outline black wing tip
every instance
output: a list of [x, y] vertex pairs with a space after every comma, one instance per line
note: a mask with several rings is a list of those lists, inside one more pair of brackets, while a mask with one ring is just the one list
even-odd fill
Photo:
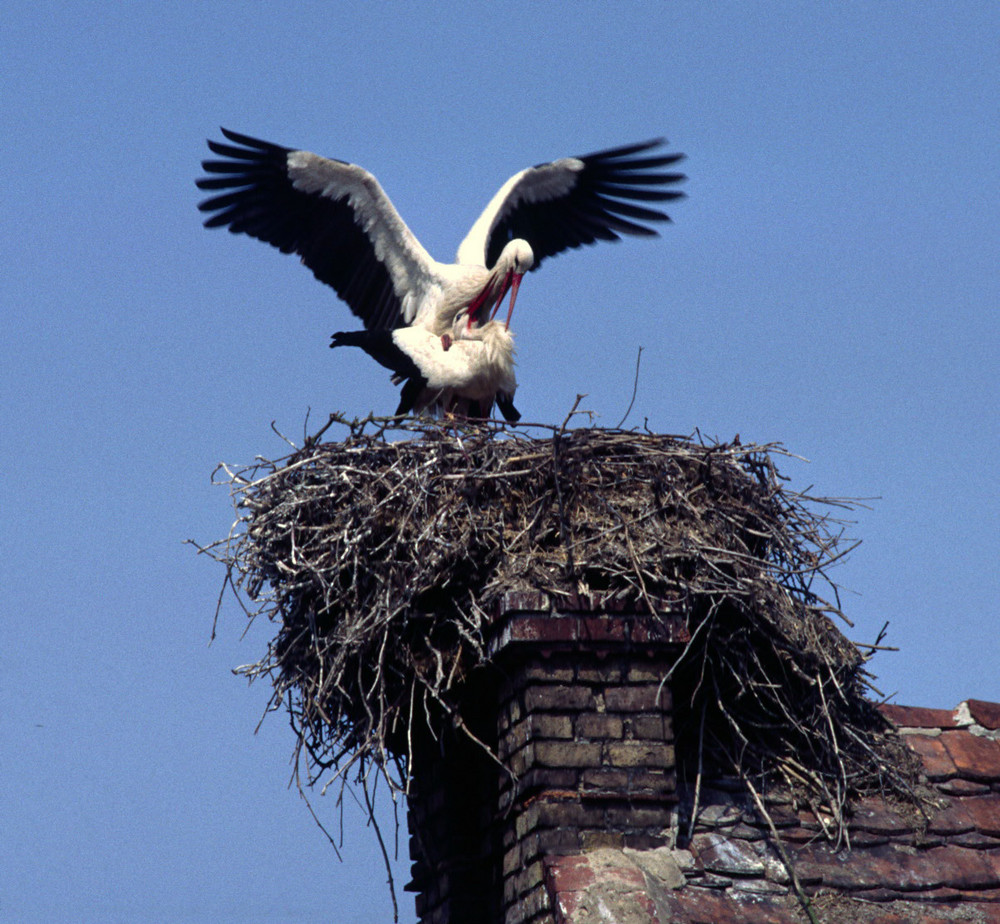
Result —
[[[635, 155], [669, 144], [666, 138], [662, 137], [642, 142], [594, 152], [576, 158], [589, 165], [619, 172], [624, 171], [641, 171], [672, 166], [686, 160], [686, 155], [681, 152], [664, 153], [648, 157], [636, 157]], [[682, 174], [662, 174], [663, 182], [673, 182], [687, 178]]]
[[330, 348], [334, 348], [344, 346], [353, 346], [362, 347], [368, 342], [367, 331], [340, 331], [334, 333], [331, 337]]
[[[291, 149], [270, 143], [220, 126], [220, 131], [231, 144], [207, 138], [207, 146], [211, 152], [225, 160], [203, 160], [201, 164], [203, 171], [209, 175], [196, 178], [195, 185], [200, 190], [238, 190], [255, 186], [259, 179], [281, 169]], [[202, 223], [207, 229], [231, 224], [233, 216], [228, 209], [233, 191], [206, 198], [197, 204], [200, 212], [219, 212]]]
[[663, 146], [669, 143], [667, 138], [662, 136], [653, 139], [596, 151], [577, 157], [581, 160], [596, 159], [614, 159], [627, 157]]
[[236, 148], [211, 138], [206, 138], [207, 145], [212, 152], [224, 157], [235, 157], [243, 160], [258, 158], [262, 155], [286, 155], [294, 149], [252, 136], [237, 132], [220, 125], [219, 129], [222, 134], [229, 142], [240, 147]]
[[219, 129], [228, 140], [246, 147], [270, 151], [282, 147], [271, 142], [241, 133], [236, 132], [221, 125]]

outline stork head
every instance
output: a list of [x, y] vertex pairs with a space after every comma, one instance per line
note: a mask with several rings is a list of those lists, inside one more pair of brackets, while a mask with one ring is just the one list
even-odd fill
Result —
[[531, 270], [534, 264], [534, 255], [532, 249], [526, 240], [516, 238], [506, 244], [494, 268], [494, 273], [502, 280], [501, 289], [492, 315], [496, 314], [504, 297], [509, 289], [511, 293], [510, 303], [504, 329], [509, 328], [518, 290], [525, 273]]

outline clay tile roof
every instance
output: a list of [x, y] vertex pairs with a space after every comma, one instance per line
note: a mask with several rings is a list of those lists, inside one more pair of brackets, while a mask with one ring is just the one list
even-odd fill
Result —
[[[952, 711], [890, 705], [881, 707], [922, 763], [931, 802], [926, 819], [911, 806], [889, 805], [877, 797], [861, 798], [850, 818], [851, 849], [837, 849], [821, 836], [819, 819], [784, 804], [770, 808], [801, 886], [812, 899], [815, 919], [826, 924], [933, 924], [958, 921], [1000, 924], [1000, 704], [971, 700]], [[547, 858], [545, 881], [558, 924], [798, 924], [809, 921], [789, 886], [789, 876], [766, 827], [751, 805], [721, 788], [706, 802], [693, 836], [684, 848], [641, 850], [605, 848], [577, 855]]]

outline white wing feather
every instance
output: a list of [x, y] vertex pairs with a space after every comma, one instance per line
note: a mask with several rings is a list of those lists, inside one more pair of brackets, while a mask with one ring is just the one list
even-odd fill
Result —
[[578, 158], [563, 158], [556, 161], [523, 170], [511, 177], [497, 192], [475, 222], [458, 249], [456, 260], [459, 264], [485, 265], [487, 244], [494, 229], [501, 220], [520, 204], [553, 201], [566, 195], [576, 186], [578, 174], [586, 165]]
[[447, 277], [444, 267], [432, 258], [403, 220], [374, 175], [358, 165], [331, 160], [307, 151], [292, 151], [288, 156], [288, 174], [295, 188], [305, 193], [317, 194], [335, 201], [345, 200], [354, 213], [355, 220], [371, 242], [376, 259], [386, 267], [393, 284], [394, 291], [401, 300], [403, 317], [408, 324], [414, 323], [421, 305], [425, 311], [440, 293]]

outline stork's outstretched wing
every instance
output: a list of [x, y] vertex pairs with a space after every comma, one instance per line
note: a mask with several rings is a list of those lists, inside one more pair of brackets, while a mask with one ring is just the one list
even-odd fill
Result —
[[438, 266], [412, 234], [373, 175], [357, 165], [287, 148], [222, 129], [230, 144], [208, 141], [209, 149], [226, 160], [206, 160], [201, 164], [208, 175], [196, 181], [199, 189], [224, 191], [198, 204], [201, 211], [212, 213], [204, 223], [207, 228], [224, 226], [234, 233], [244, 233], [273, 245], [284, 253], [297, 253], [318, 279], [332, 287], [369, 329], [395, 328], [413, 322], [425, 294], [440, 284]]
[[641, 222], [670, 221], [669, 217], [661, 211], [633, 203], [670, 201], [683, 197], [683, 192], [669, 188], [685, 179], [684, 174], [656, 172], [657, 168], [668, 167], [684, 158], [678, 153], [643, 157], [633, 156], [665, 144], [664, 138], [576, 157], [565, 158], [523, 170], [508, 180], [489, 203], [458, 249], [458, 263], [493, 266], [507, 242], [518, 237], [528, 241], [534, 253], [536, 270], [546, 257], [599, 240], [618, 240], [620, 234], [657, 235], [656, 231]]

